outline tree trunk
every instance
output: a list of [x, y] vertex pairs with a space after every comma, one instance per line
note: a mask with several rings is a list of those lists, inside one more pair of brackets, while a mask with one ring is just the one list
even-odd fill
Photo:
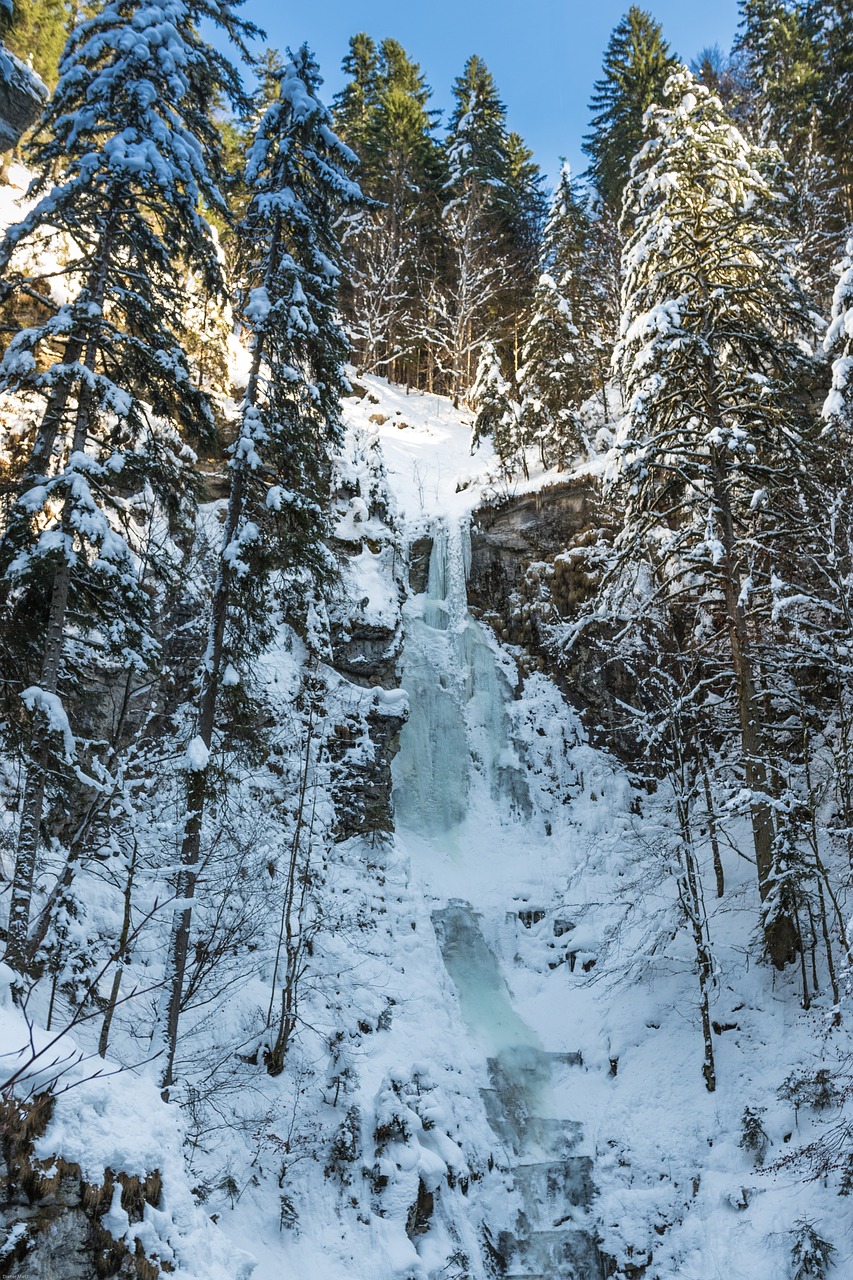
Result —
[[[175, 914], [172, 925], [167, 981], [168, 999], [165, 1015], [165, 1063], [161, 1081], [163, 1096], [167, 1100], [169, 1089], [174, 1083], [174, 1065], [183, 990], [201, 845], [201, 834], [207, 791], [209, 766], [190, 769], [186, 797], [186, 814], [175, 897], [182, 905]], [[221, 554], [211, 611], [211, 618], [199, 699], [198, 736], [209, 753], [215, 722], [216, 698], [220, 676], [231, 581], [230, 568]], [[245, 477], [243, 465], [238, 465], [233, 472], [222, 545], [223, 554], [233, 539], [242, 516], [245, 500]], [[262, 355], [258, 349], [253, 364], [253, 376], [250, 380], [251, 392], [256, 395], [257, 375]], [[247, 388], [247, 402], [252, 403], [250, 392]]]
[[[18, 838], [10, 911], [6, 960], [15, 969], [22, 970], [27, 965], [27, 940], [36, 862], [46, 790], [49, 761], [49, 743], [43, 726], [34, 729], [31, 744], [31, 760], [24, 783], [24, 799]], [[47, 693], [56, 694], [61, 666], [65, 624], [71, 581], [71, 565], [64, 554], [53, 581], [40, 684]], [[22, 493], [45, 470], [52, 454], [70, 393], [68, 384], [64, 383], [51, 395], [21, 482]], [[113, 228], [118, 215], [119, 193], [117, 187], [111, 194], [93, 266], [87, 284], [95, 310], [98, 315], [103, 307], [113, 247]], [[93, 408], [91, 387], [86, 383], [80, 386], [71, 453], [85, 451]], [[83, 355], [83, 367], [91, 373], [95, 370], [98, 352], [97, 331], [86, 334], [71, 335], [65, 349], [65, 362], [76, 361]], [[66, 497], [61, 527], [66, 538], [71, 538], [69, 501]], [[8, 552], [7, 534], [3, 537], [4, 552]]]
[[[29, 924], [35, 871], [50, 759], [49, 741], [46, 726], [40, 722], [43, 713], [34, 708], [34, 727], [31, 742], [31, 759], [24, 782], [24, 798], [18, 836], [9, 918], [6, 960], [13, 969], [23, 972], [27, 966]], [[39, 687], [52, 696], [57, 694], [64, 644], [64, 632], [71, 582], [71, 562], [64, 550], [53, 581]], [[72, 453], [85, 451], [92, 408], [92, 394], [87, 385], [81, 392], [72, 442]], [[66, 540], [72, 537], [70, 499], [66, 496], [61, 527]], [[91, 339], [86, 354], [85, 367], [93, 371], [96, 357], [96, 343]]]
[[[734, 523], [726, 482], [726, 471], [717, 449], [712, 451], [711, 464], [713, 496], [720, 520], [724, 553], [721, 569], [729, 640], [736, 686], [738, 716], [746, 787], [752, 793], [751, 820], [760, 898], [763, 905], [773, 893], [775, 868], [773, 811], [767, 799], [769, 783], [756, 712], [756, 693], [755, 674], [750, 651], [746, 608], [741, 598]], [[796, 958], [800, 943], [796, 923], [787, 912], [777, 911], [771, 920], [765, 922], [764, 933], [768, 953], [774, 965], [780, 969]]]
[[[162, 1096], [167, 1100], [175, 1079], [174, 1070], [178, 1033], [201, 845], [201, 835], [208, 785], [209, 765], [190, 771], [186, 797], [186, 814], [175, 896], [181, 905], [173, 918], [166, 980], [167, 1000], [165, 1012], [165, 1062], [161, 1080]], [[198, 736], [209, 753], [215, 725], [216, 699], [220, 680], [225, 631], [231, 588], [232, 572], [224, 554], [237, 532], [244, 510], [246, 498], [246, 463], [237, 458], [233, 470], [217, 577], [211, 608], [210, 623], [198, 704]], [[259, 376], [265, 349], [264, 334], [261, 330], [256, 336], [245, 399], [247, 405], [254, 407], [258, 400]], [[270, 285], [277, 269], [281, 238], [281, 224], [278, 218], [274, 226], [264, 285]]]
[[132, 921], [132, 893], [138, 853], [135, 841], [125, 884], [123, 915], [122, 925], [119, 938], [117, 966], [99, 1038], [98, 1053], [101, 1058], [106, 1057], [112, 1021], [119, 998], [122, 978], [128, 959], [127, 953]]

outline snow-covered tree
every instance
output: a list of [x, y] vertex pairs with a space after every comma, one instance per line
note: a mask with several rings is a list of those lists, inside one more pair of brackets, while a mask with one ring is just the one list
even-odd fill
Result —
[[286, 63], [279, 94], [262, 120], [248, 160], [246, 178], [252, 197], [241, 231], [253, 254], [245, 316], [251, 335], [251, 367], [230, 467], [230, 489], [195, 710], [195, 733], [186, 751], [186, 809], [177, 896], [182, 905], [173, 922], [166, 990], [164, 1089], [172, 1084], [206, 798], [210, 786], [209, 764], [223, 688], [232, 689], [250, 680], [253, 661], [270, 636], [272, 573], [289, 619], [301, 627], [310, 645], [319, 585], [328, 579], [334, 567], [324, 542], [331, 453], [341, 439], [341, 398], [348, 388], [342, 369], [348, 346], [335, 314], [341, 255], [335, 227], [341, 210], [361, 203], [361, 191], [347, 173], [356, 158], [333, 134], [329, 111], [319, 98], [320, 75], [313, 56], [305, 45]]
[[795, 520], [798, 487], [808, 468], [809, 411], [802, 389], [811, 369], [801, 338], [810, 331], [811, 311], [792, 278], [788, 256], [790, 242], [780, 156], [753, 148], [730, 122], [718, 100], [681, 67], [667, 82], [665, 105], [647, 113], [648, 140], [637, 159], [625, 198], [625, 223], [635, 228], [624, 252], [624, 311], [617, 355], [629, 408], [617, 446], [618, 474], [627, 509], [621, 554], [651, 562], [660, 589], [696, 611], [696, 624], [725, 658], [738, 729], [742, 775], [748, 795], [767, 948], [775, 964], [783, 965], [798, 945], [778, 869], [758, 645], [762, 628], [761, 605], [781, 564], [788, 521]]
[[811, 127], [814, 107], [819, 90], [819, 70], [813, 24], [800, 0], [742, 0], [740, 24], [734, 48], [742, 67], [750, 99], [746, 112], [755, 135], [763, 141], [774, 140], [782, 147], [789, 162], [795, 163]]
[[583, 446], [583, 432], [578, 413], [579, 406], [594, 389], [595, 349], [591, 334], [582, 334], [575, 317], [583, 305], [583, 267], [589, 230], [588, 217], [574, 190], [569, 169], [564, 165], [543, 238], [539, 279], [533, 295], [533, 311], [525, 333], [518, 379], [521, 408], [521, 430], [526, 443], [537, 443], [543, 464], [560, 468]]
[[511, 476], [520, 468], [527, 472], [526, 462], [521, 435], [519, 406], [502, 371], [500, 359], [493, 341], [487, 340], [482, 344], [475, 380], [469, 395], [476, 411], [472, 439], [472, 451], [483, 438], [491, 438], [505, 475]]
[[[244, 29], [227, 3], [186, 4], [183, 0], [114, 0], [74, 30], [61, 63], [59, 84], [41, 122], [33, 153], [36, 175], [30, 191], [41, 197], [25, 220], [9, 229], [0, 248], [4, 296], [35, 300], [39, 320], [14, 336], [0, 365], [0, 388], [39, 405], [39, 420], [2, 545], [2, 617], [7, 646], [25, 642], [15, 676], [26, 673], [28, 763], [10, 919], [9, 956], [17, 966], [24, 962], [32, 886], [46, 791], [53, 771], [74, 773], [76, 747], [61, 693], [73, 675], [66, 646], [67, 622], [73, 620], [75, 654], [143, 671], [157, 652], [152, 629], [153, 596], [145, 580], [159, 567], [140, 554], [144, 528], [158, 508], [174, 516], [189, 497], [191, 456], [174, 427], [196, 437], [212, 431], [211, 411], [193, 384], [179, 340], [184, 272], [188, 259], [209, 287], [222, 289], [220, 261], [199, 201], [222, 207], [216, 185], [210, 110], [217, 92], [238, 92], [237, 72], [197, 34], [197, 21], [207, 15], [239, 39]], [[36, 273], [16, 269], [15, 251], [36, 246], [40, 265]], [[49, 290], [61, 281], [68, 301], [56, 305]]]
[[845, 0], [744, 0], [735, 52], [743, 72], [745, 95], [737, 110], [757, 139], [778, 143], [792, 171], [796, 188], [800, 234], [800, 269], [822, 305], [828, 306], [832, 283], [827, 269], [838, 253], [853, 217], [853, 170], [850, 163], [850, 144], [853, 139], [853, 114], [850, 104], [853, 87], [853, 13]]
[[817, 61], [820, 69], [820, 101], [819, 118], [824, 148], [832, 163], [834, 177], [840, 194], [840, 211], [843, 224], [849, 228], [853, 223], [853, 10], [847, 0], [813, 0], [809, 7], [809, 16], [814, 28], [818, 49]]
[[825, 349], [832, 358], [832, 387], [823, 404], [823, 416], [831, 424], [844, 427], [848, 433], [853, 429], [853, 237], [848, 242], [845, 255], [838, 267], [838, 279], [834, 293], [831, 322], [825, 338]]
[[451, 330], [448, 336], [448, 360], [452, 377], [452, 394], [457, 403], [465, 385], [471, 385], [474, 360], [482, 343], [489, 312], [507, 281], [503, 210], [508, 199], [506, 113], [490, 72], [479, 58], [471, 57], [454, 85], [455, 108], [450, 123], [446, 146], [450, 176], [447, 186], [449, 197], [443, 217], [452, 262], [443, 288], [450, 300]]
[[358, 36], [351, 43], [353, 51], [344, 62], [344, 70], [350, 69], [354, 77], [337, 98], [335, 117], [342, 139], [358, 153], [360, 186], [375, 203], [347, 218], [344, 240], [351, 265], [342, 298], [346, 323], [362, 370], [386, 372], [399, 380], [412, 377], [422, 339], [423, 281], [436, 257], [445, 173], [442, 153], [434, 134], [437, 114], [429, 108], [430, 90], [421, 71], [396, 40], [383, 40], [377, 52], [368, 37]]

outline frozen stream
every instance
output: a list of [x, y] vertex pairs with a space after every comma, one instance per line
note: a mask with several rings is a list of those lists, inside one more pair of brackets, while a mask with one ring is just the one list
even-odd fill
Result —
[[[409, 695], [410, 715], [395, 764], [395, 808], [399, 833], [416, 847], [425, 841], [458, 863], [465, 860], [463, 823], [472, 801], [496, 832], [531, 815], [531, 804], [523, 764], [512, 737], [508, 707], [512, 693], [486, 634], [468, 612], [466, 594], [469, 547], [467, 528], [434, 527], [427, 591], [409, 603], [402, 683]], [[545, 1280], [600, 1280], [601, 1268], [596, 1247], [582, 1224], [593, 1194], [590, 1158], [577, 1153], [583, 1130], [579, 1122], [558, 1117], [557, 1090], [564, 1099], [580, 1055], [549, 1053], [515, 1008], [497, 957], [487, 944], [472, 904], [454, 897], [432, 915], [445, 964], [458, 993], [462, 1015], [485, 1060], [491, 1085], [481, 1092], [492, 1129], [504, 1148], [523, 1209], [513, 1222], [490, 1224], [507, 1265], [506, 1276]], [[434, 870], [428, 888], [446, 899]]]

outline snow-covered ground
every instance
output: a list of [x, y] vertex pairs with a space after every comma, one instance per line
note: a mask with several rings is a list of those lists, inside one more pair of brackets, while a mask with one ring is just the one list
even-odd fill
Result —
[[[436, 911], [455, 900], [470, 904], [507, 983], [513, 1013], [498, 1012], [487, 980], [478, 1006], [475, 973], [457, 982], [461, 1016], [483, 1057], [491, 1050], [483, 1021], [516, 1020], [549, 1053], [581, 1052], [584, 1064], [564, 1075], [560, 1112], [581, 1122], [598, 1192], [592, 1211], [606, 1251], [622, 1267], [639, 1267], [660, 1280], [747, 1280], [788, 1275], [795, 1222], [805, 1219], [835, 1246], [838, 1273], [853, 1274], [850, 1201], [838, 1197], [837, 1177], [811, 1178], [796, 1153], [827, 1128], [844, 1128], [839, 1110], [818, 1111], [780, 1096], [786, 1080], [827, 1069], [838, 1080], [849, 1073], [849, 1032], [832, 1026], [831, 999], [819, 993], [807, 1013], [799, 1005], [795, 974], [780, 975], [754, 958], [755, 872], [738, 849], [725, 850], [727, 895], [707, 900], [716, 967], [712, 1012], [718, 1085], [713, 1095], [704, 1088], [698, 996], [691, 941], [679, 922], [673, 884], [656, 839], [667, 800], [633, 792], [622, 768], [587, 744], [576, 716], [541, 674], [520, 683], [512, 658], [466, 614], [464, 598], [464, 533], [471, 510], [496, 491], [497, 466], [487, 444], [471, 457], [468, 422], [445, 401], [366, 379], [367, 395], [348, 410], [354, 427], [376, 429], [408, 538], [428, 530], [442, 541], [443, 569], [432, 568], [429, 591], [407, 603], [403, 679], [412, 709], [396, 765], [399, 852], [407, 869], [409, 891]], [[759, 1114], [768, 1144], [762, 1167], [742, 1144], [744, 1108]], [[435, 1059], [435, 1037], [427, 1024], [412, 1056]], [[524, 489], [555, 481], [554, 475], [533, 475]], [[437, 619], [431, 593], [443, 599], [446, 615]]]
[[[726, 896], [707, 900], [717, 970], [712, 1005], [718, 1088], [705, 1091], [692, 941], [679, 923], [674, 878], [663, 856], [667, 795], [633, 791], [623, 767], [588, 743], [578, 718], [544, 674], [521, 676], [514, 656], [468, 614], [465, 593], [468, 521], [483, 498], [508, 496], [488, 444], [470, 455], [470, 423], [444, 398], [411, 393], [371, 377], [347, 404], [352, 477], [360, 492], [340, 514], [339, 536], [353, 543], [348, 589], [369, 622], [392, 628], [400, 609], [398, 547], [427, 534], [433, 541], [428, 588], [403, 602], [402, 681], [411, 710], [394, 766], [397, 831], [392, 839], [353, 838], [333, 848], [323, 869], [324, 919], [314, 940], [304, 997], [302, 1029], [280, 1077], [224, 1050], [269, 996], [262, 954], [253, 980], [234, 987], [214, 1019], [200, 1020], [197, 1041], [218, 1083], [209, 1096], [197, 1094], [186, 1175], [176, 1154], [180, 1133], [149, 1081], [126, 1073], [63, 1095], [40, 1147], [97, 1168], [112, 1160], [147, 1169], [163, 1150], [172, 1187], [172, 1219], [156, 1222], [178, 1276], [240, 1274], [251, 1254], [258, 1280], [486, 1280], [490, 1249], [536, 1235], [536, 1250], [517, 1253], [509, 1274], [530, 1274], [534, 1253], [550, 1280], [597, 1280], [593, 1265], [567, 1263], [572, 1239], [595, 1233], [619, 1276], [661, 1280], [779, 1280], [790, 1275], [791, 1230], [803, 1218], [835, 1246], [838, 1277], [853, 1274], [850, 1199], [839, 1198], [837, 1175], [809, 1180], [797, 1155], [817, 1134], [842, 1125], [845, 1114], [779, 1098], [785, 1079], [824, 1070], [847, 1079], [850, 1041], [846, 1020], [836, 1029], [824, 996], [802, 1011], [794, 978], [756, 962], [754, 870], [736, 848], [725, 849]], [[299, 674], [292, 636], [261, 665], [261, 676], [286, 706]], [[264, 841], [275, 837], [270, 778], [257, 776], [246, 793]], [[744, 1108], [758, 1114], [768, 1143], [763, 1166], [741, 1144]], [[359, 691], [342, 681], [327, 715], [344, 719], [348, 697], [400, 703], [396, 690]], [[543, 1198], [537, 1172], [553, 1168], [562, 1142], [573, 1174]], [[387, 520], [370, 514], [370, 494], [385, 484], [372, 442], [379, 442], [389, 490]], [[17, 1015], [7, 1002], [2, 1027], [10, 1045]], [[522, 490], [558, 479], [534, 471]], [[127, 1129], [128, 1141], [106, 1141], [112, 1125]]]

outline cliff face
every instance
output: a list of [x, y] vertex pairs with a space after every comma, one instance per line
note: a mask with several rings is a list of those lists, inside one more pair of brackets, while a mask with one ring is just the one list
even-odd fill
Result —
[[36, 1159], [32, 1143], [41, 1136], [52, 1114], [54, 1099], [47, 1092], [30, 1101], [4, 1100], [1, 1105], [4, 1165], [0, 1181], [0, 1231], [7, 1233], [0, 1255], [0, 1276], [15, 1280], [151, 1280], [162, 1274], [158, 1265], [147, 1257], [138, 1239], [133, 1249], [111, 1231], [116, 1208], [129, 1224], [142, 1223], [146, 1207], [157, 1209], [162, 1188], [158, 1171], [142, 1178], [106, 1169], [102, 1180], [95, 1185], [85, 1179], [79, 1164], [56, 1157]]
[[[631, 759], [636, 749], [631, 737], [621, 729], [622, 715], [618, 705], [636, 695], [634, 683], [620, 663], [607, 659], [601, 635], [592, 640], [579, 639], [570, 652], [561, 651], [555, 641], [555, 624], [572, 620], [578, 608], [594, 591], [597, 581], [595, 563], [584, 558], [583, 547], [599, 538], [600, 528], [598, 488], [593, 478], [580, 478], [508, 499], [497, 506], [483, 507], [474, 512], [471, 529], [471, 562], [467, 595], [472, 613], [493, 627], [503, 642], [523, 649], [530, 667], [546, 672], [556, 683], [567, 700], [581, 712], [591, 739], [605, 742], [620, 755]], [[570, 547], [581, 554], [564, 555]]]
[[341, 569], [340, 582], [328, 601], [332, 668], [338, 682], [332, 681], [333, 730], [329, 747], [335, 779], [336, 834], [340, 841], [356, 836], [385, 837], [394, 830], [391, 768], [407, 713], [405, 696], [400, 689], [399, 667], [403, 641], [402, 604], [405, 597], [405, 564], [389, 498], [382, 458], [370, 437], [355, 436], [350, 452], [340, 463], [332, 509], [336, 520], [334, 546]]
[[5, 48], [0, 45], [0, 151], [9, 150], [17, 144], [22, 134], [35, 123], [49, 95], [47, 87], [28, 67]]

